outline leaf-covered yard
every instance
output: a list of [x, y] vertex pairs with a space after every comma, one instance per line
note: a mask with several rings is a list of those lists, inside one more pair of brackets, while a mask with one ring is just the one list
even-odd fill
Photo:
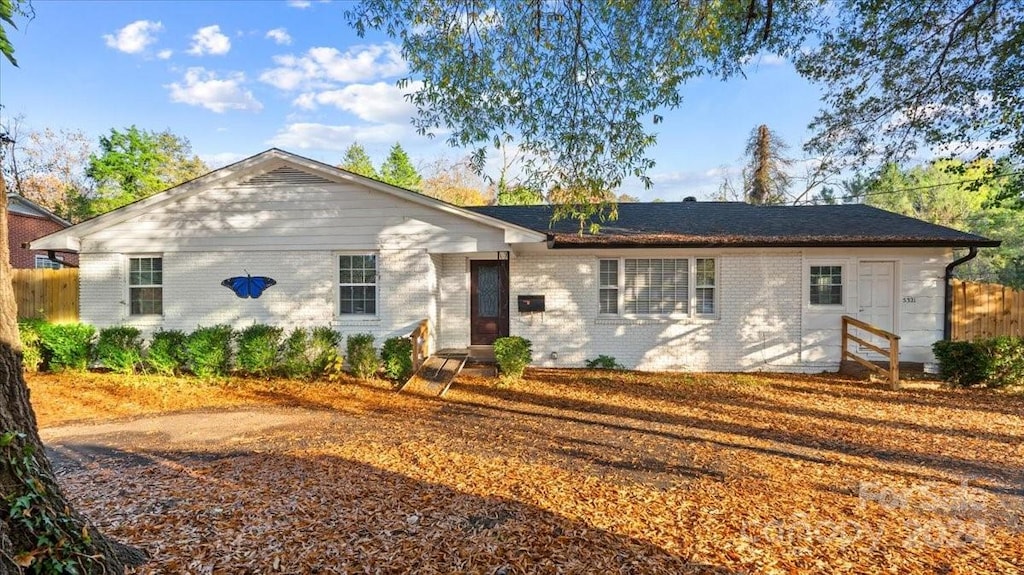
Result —
[[[45, 439], [55, 448], [64, 485], [84, 512], [115, 537], [147, 549], [153, 558], [139, 573], [1024, 573], [1024, 397], [990, 393], [919, 389], [894, 392], [859, 382], [800, 376], [649, 374], [533, 369], [524, 382], [503, 389], [482, 378], [455, 385], [444, 400], [395, 394], [385, 384], [318, 384], [242, 381], [210, 386], [171, 380], [128, 381], [109, 376], [31, 376], [30, 385]], [[80, 421], [177, 411], [88, 428]]]

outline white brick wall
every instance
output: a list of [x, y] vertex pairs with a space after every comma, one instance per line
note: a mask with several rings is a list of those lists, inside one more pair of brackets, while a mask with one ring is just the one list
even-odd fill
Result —
[[[670, 252], [618, 254], [646, 257], [716, 257], [718, 268], [717, 318], [634, 318], [598, 316], [597, 255], [559, 251], [520, 254], [510, 260], [510, 332], [533, 341], [535, 365], [577, 367], [601, 354], [610, 355], [628, 367], [649, 370], [740, 371], [792, 371], [815, 372], [837, 369], [840, 358], [841, 315], [858, 315], [858, 265], [861, 259], [894, 261], [896, 270], [895, 303], [897, 307], [896, 330], [901, 336], [901, 360], [932, 364], [931, 344], [942, 334], [942, 276], [947, 256], [940, 250], [922, 250], [912, 253], [891, 250], [764, 250], [747, 252]], [[440, 293], [439, 329], [442, 347], [460, 347], [468, 344], [468, 255], [444, 255], [439, 271]], [[815, 308], [809, 305], [809, 265], [828, 263], [844, 267], [844, 306]], [[545, 294], [547, 312], [523, 315], [516, 311], [516, 295]], [[904, 304], [903, 297], [916, 298]]]
[[[331, 325], [344, 335], [363, 332], [374, 333], [378, 344], [388, 337], [408, 334], [420, 320], [436, 315], [436, 286], [432, 258], [421, 250], [378, 250], [378, 313], [376, 317], [336, 317], [338, 265], [336, 253], [328, 251], [163, 253], [163, 316], [129, 316], [127, 303], [126, 254], [82, 254], [81, 321], [101, 327], [120, 324], [135, 325], [148, 334], [160, 328], [190, 331], [198, 327], [225, 323], [240, 329], [257, 322], [286, 327]], [[243, 269], [254, 275], [269, 276], [278, 282], [257, 299], [238, 298], [231, 290], [220, 285], [223, 279], [245, 273]]]
[[[600, 354], [611, 355], [628, 367], [650, 370], [744, 371], [824, 371], [838, 367], [840, 316], [857, 314], [857, 268], [859, 260], [889, 258], [896, 262], [897, 327], [904, 361], [933, 362], [930, 346], [942, 333], [942, 275], [947, 256], [942, 250], [892, 257], [892, 252], [857, 255], [839, 251], [763, 250], [759, 252], [699, 253], [717, 259], [717, 316], [713, 318], [636, 318], [598, 316], [597, 255], [559, 251], [519, 254], [510, 260], [510, 332], [532, 340], [536, 366], [579, 366]], [[336, 313], [337, 287], [337, 251], [170, 252], [164, 254], [164, 317], [131, 317], [127, 315], [126, 254], [82, 254], [81, 320], [101, 327], [128, 322], [149, 333], [158, 328], [191, 330], [198, 326], [225, 323], [241, 328], [256, 322], [286, 327], [331, 325], [344, 334], [371, 332], [378, 340], [409, 333], [422, 318], [430, 318], [435, 332], [434, 348], [466, 346], [469, 342], [468, 257], [462, 254], [429, 254], [422, 250], [379, 249], [378, 316], [370, 318], [337, 318]], [[845, 306], [815, 309], [807, 304], [808, 265], [832, 261], [844, 266]], [[273, 277], [278, 283], [257, 299], [239, 299], [219, 281], [245, 272]], [[516, 295], [545, 294], [547, 312], [520, 315], [516, 309]], [[693, 251], [641, 255], [655, 257], [695, 257]]]
[[438, 267], [439, 307], [435, 330], [438, 335], [438, 348], [463, 347], [468, 345], [470, 337], [469, 324], [469, 270], [466, 256], [448, 254], [435, 258], [439, 263]]
[[[727, 255], [717, 256], [718, 318], [654, 318], [598, 317], [597, 256], [554, 255], [513, 258], [511, 264], [513, 310], [510, 332], [533, 341], [535, 364], [547, 366], [582, 366], [586, 360], [602, 354], [613, 356], [623, 365], [644, 370], [764, 370], [790, 369], [798, 363], [800, 300], [799, 284], [800, 259], [791, 255], [768, 258], [757, 256]], [[535, 294], [546, 295], [546, 313], [518, 314], [514, 305], [516, 294]], [[558, 360], [551, 359], [551, 352], [557, 352]]]

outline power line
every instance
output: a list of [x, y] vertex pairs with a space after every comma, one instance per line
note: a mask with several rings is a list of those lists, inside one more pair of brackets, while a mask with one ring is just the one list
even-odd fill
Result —
[[1005, 173], [958, 181], [933, 184], [882, 191], [868, 192], [858, 195], [837, 196], [836, 199], [846, 200], [847, 199], [857, 199], [871, 196], [884, 195], [912, 191], [917, 191], [976, 182], [986, 181], [1024, 175], [1024, 170]]

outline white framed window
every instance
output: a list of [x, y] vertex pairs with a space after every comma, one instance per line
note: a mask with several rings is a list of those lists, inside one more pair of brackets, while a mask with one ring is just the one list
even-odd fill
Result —
[[599, 260], [599, 311], [603, 314], [650, 315], [683, 315], [710, 316], [716, 314], [716, 260], [711, 258], [606, 258]]
[[354, 315], [376, 315], [377, 303], [377, 256], [373, 254], [345, 255], [339, 255], [339, 315], [347, 316]]
[[600, 260], [599, 297], [600, 314], [617, 314], [619, 309], [619, 260]]
[[695, 294], [696, 305], [695, 310], [698, 315], [710, 315], [715, 313], [716, 267], [716, 261], [711, 258], [697, 258], [695, 261], [696, 275]]
[[60, 269], [63, 267], [61, 262], [52, 260], [47, 255], [39, 255], [35, 255], [34, 266], [37, 269]]
[[131, 256], [128, 261], [129, 315], [159, 315], [163, 313], [162, 302], [162, 256]]
[[810, 265], [809, 270], [809, 305], [833, 306], [843, 306], [843, 267], [839, 265]]

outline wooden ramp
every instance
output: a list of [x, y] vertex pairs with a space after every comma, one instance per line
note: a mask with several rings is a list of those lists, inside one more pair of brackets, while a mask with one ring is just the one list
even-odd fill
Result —
[[443, 397], [461, 371], [469, 360], [470, 354], [468, 350], [442, 350], [428, 358], [419, 368], [410, 379], [399, 388], [400, 392], [414, 393], [421, 395]]

